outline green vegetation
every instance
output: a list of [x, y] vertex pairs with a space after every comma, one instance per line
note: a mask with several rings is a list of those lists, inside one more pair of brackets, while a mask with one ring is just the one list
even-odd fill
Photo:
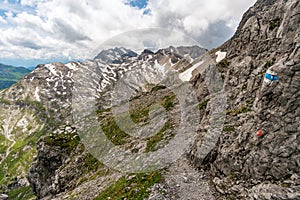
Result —
[[248, 99], [250, 100], [246, 100], [247, 106], [251, 108], [253, 106], [254, 100], [252, 100]]
[[251, 109], [253, 106], [254, 101], [255, 100], [250, 99], [246, 100], [246, 105], [242, 105], [236, 109], [231, 110], [227, 110], [226, 114], [231, 114], [232, 116], [236, 116], [242, 113], [246, 113], [251, 111]]
[[[25, 178], [27, 172], [31, 166], [32, 161], [33, 163], [33, 158], [37, 153], [36, 147], [36, 143], [43, 133], [42, 131], [38, 132], [35, 132], [30, 135], [21, 135], [16, 142], [11, 148], [8, 154], [2, 161], [0, 165], [0, 187], [1, 185], [0, 193], [5, 193], [8, 191], [6, 186], [11, 184], [15, 184], [17, 181], [16, 177]], [[17, 193], [18, 191], [17, 189], [12, 193]], [[21, 188], [20, 191], [24, 191]], [[14, 197], [10, 199], [15, 199]]]
[[[48, 117], [51, 116], [42, 103], [36, 101], [32, 101], [29, 97], [17, 100], [14, 102], [7, 101], [6, 99], [0, 99], [0, 104], [11, 105], [15, 105], [20, 108], [15, 115], [16, 119], [15, 123], [24, 117], [30, 119], [29, 124], [25, 127], [19, 127], [14, 124], [10, 124], [14, 129], [10, 130], [12, 137], [10, 142], [4, 135], [0, 135], [0, 188], [0, 193], [5, 193], [9, 195], [9, 199], [34, 199], [34, 195], [29, 187], [18, 187], [10, 190], [11, 186], [18, 184], [20, 180], [25, 179], [28, 171], [32, 164], [34, 158], [37, 154], [36, 144], [38, 140], [50, 130], [55, 129], [62, 121], [53, 117]], [[74, 136], [64, 137], [60, 134], [55, 136], [47, 136], [45, 141], [50, 144], [65, 146], [69, 152], [78, 144], [79, 138]], [[5, 118], [5, 113], [1, 116]], [[35, 117], [32, 118], [33, 113]], [[28, 118], [25, 116], [32, 116]]]
[[9, 87], [14, 84], [18, 81], [25, 75], [29, 73], [30, 73], [31, 70], [21, 67], [15, 67], [7, 65], [1, 64], [0, 62], [0, 90], [5, 88]]
[[[169, 95], [165, 95], [165, 96], [162, 100], [157, 99], [153, 99], [149, 102], [140, 101], [140, 99], [146, 97], [143, 95], [137, 98], [131, 99], [130, 103], [133, 105], [129, 112], [131, 120], [136, 124], [141, 123], [148, 123], [149, 119], [149, 113], [151, 109], [159, 103], [169, 112], [175, 105], [176, 97], [173, 93]], [[115, 120], [110, 108], [108, 109], [98, 110], [97, 112], [100, 123], [101, 128], [107, 137], [113, 144], [117, 145], [121, 145], [126, 144], [129, 140], [130, 136], [120, 129]], [[148, 151], [152, 151], [156, 144], [163, 139], [163, 136], [167, 133], [168, 129], [172, 127], [171, 122], [167, 122], [160, 132], [156, 134], [153, 138], [149, 139], [148, 144], [148, 148], [147, 146]], [[159, 90], [167, 88], [159, 85], [155, 86], [149, 84], [150, 89], [149, 90], [157, 92]], [[119, 115], [118, 117], [121, 122], [124, 122], [124, 125], [126, 125], [128, 116], [124, 112], [124, 115]], [[131, 127], [127, 127], [129, 131]]]
[[104, 112], [104, 111], [99, 115], [100, 125], [102, 130], [110, 141], [114, 144], [116, 145], [120, 145], [125, 144], [129, 137], [125, 132], [121, 130], [115, 121], [113, 117], [111, 112]]
[[280, 20], [281, 22], [280, 18], [278, 18], [271, 20], [269, 23], [269, 30], [272, 31], [277, 27], [281, 26], [280, 25]]
[[148, 139], [146, 148], [146, 152], [155, 151], [157, 147], [157, 144], [164, 139], [164, 137], [168, 132], [169, 134], [173, 132], [172, 124], [168, 121], [167, 121], [161, 130], [156, 134], [152, 137]]
[[7, 99], [0, 98], [0, 104], [4, 104], [9, 105], [11, 104], [10, 101], [6, 100]]
[[290, 183], [284, 183], [284, 182], [280, 184], [282, 188], [283, 187], [286, 188], [291, 187], [292, 184]]
[[14, 84], [16, 83], [16, 81], [4, 80], [0, 80], [0, 90], [7, 88], [8, 88]]
[[162, 104], [163, 107], [168, 111], [169, 111], [174, 107], [175, 103], [176, 96], [175, 95], [171, 95], [166, 97], [165, 97], [161, 104]]
[[242, 113], [246, 113], [251, 111], [251, 109], [248, 105], [246, 106], [243, 105], [241, 106], [240, 107], [236, 109], [230, 110], [227, 111], [227, 114], [231, 114], [232, 116], [236, 116]]
[[163, 178], [161, 174], [158, 172], [153, 172], [149, 173], [145, 173], [131, 174], [121, 178], [118, 181], [111, 185], [99, 194], [95, 199], [96, 200], [102, 200], [106, 199], [117, 200], [121, 200], [125, 199], [130, 200], [142, 200], [147, 198], [150, 194], [149, 188], [155, 184], [161, 182]]
[[228, 67], [230, 64], [230, 63], [226, 58], [222, 60], [221, 60], [217, 65], [224, 68]]
[[101, 167], [103, 167], [103, 164], [98, 161], [95, 157], [90, 154], [87, 154], [84, 158], [83, 163], [83, 167], [82, 167], [84, 172], [87, 173], [93, 171], [95, 171]]
[[201, 104], [200, 102], [198, 106], [199, 110], [206, 109], [207, 105], [209, 101], [210, 100], [205, 100], [201, 102]]
[[68, 153], [69, 153], [77, 147], [80, 141], [80, 140], [79, 136], [75, 133], [60, 133], [62, 134], [57, 134], [49, 135], [44, 138], [44, 140], [47, 145], [54, 146], [60, 146], [67, 149]]
[[151, 92], [153, 92], [161, 90], [166, 88], [166, 86], [161, 85], [157, 85], [153, 86], [155, 85], [150, 85], [150, 88], [152, 86]]
[[234, 126], [228, 125], [226, 126], [224, 126], [223, 131], [226, 132], [234, 132], [235, 130]]
[[[105, 176], [111, 173], [113, 170], [106, 167], [92, 155], [89, 153], [83, 156], [83, 162], [79, 163], [78, 168], [76, 168], [80, 170], [80, 177], [77, 182], [78, 184], [79, 185], [86, 182], [96, 179], [96, 178]], [[83, 148], [85, 147], [82, 144]]]
[[243, 84], [242, 89], [242, 90], [246, 90], [248, 86], [248, 84], [247, 83]]
[[151, 107], [145, 107], [147, 108], [143, 108], [131, 109], [130, 112], [130, 116], [133, 122], [138, 123], [147, 121], [148, 119], [150, 108]]
[[37, 101], [28, 100], [30, 99], [27, 97], [26, 100], [19, 100], [16, 102], [21, 102], [26, 103], [32, 107], [30, 108], [32, 108], [37, 111], [40, 112], [46, 112], [46, 109], [43, 104]]
[[275, 63], [276, 59], [277, 58], [272, 58], [272, 59], [267, 61], [264, 66], [264, 68], [269, 68], [270, 67]]
[[12, 190], [8, 193], [9, 199], [17, 200], [21, 200], [36, 199], [34, 194], [31, 188], [32, 187], [22, 187], [20, 188], [14, 189]]
[[29, 99], [31, 98], [27, 97], [25, 98], [27, 99], [20, 99], [16, 100], [16, 105], [18, 105], [22, 107], [28, 107], [32, 109], [33, 110], [34, 110], [40, 114], [44, 114], [44, 118], [47, 118], [46, 113], [45, 115], [46, 109], [42, 104], [43, 103], [41, 103], [37, 101], [33, 101]]
[[108, 109], [100, 109], [96, 111], [98, 115], [102, 115], [100, 114], [105, 113], [111, 112], [111, 108], [106, 108]]
[[[5, 154], [6, 152], [6, 151], [12, 143], [11, 141], [7, 140], [7, 139], [4, 135], [0, 134], [0, 154]], [[1, 158], [0, 160], [1, 162]]]
[[[14, 104], [18, 105], [20, 109], [16, 110], [12, 110], [12, 117], [14, 117], [15, 121], [12, 121], [12, 124], [7, 124], [13, 129], [9, 130], [11, 135], [9, 141], [4, 135], [0, 135], [0, 152], [1, 156], [0, 171], [0, 193], [5, 193], [9, 195], [9, 199], [27, 199], [34, 198], [32, 191], [27, 187], [19, 187], [11, 189], [12, 186], [17, 185], [21, 180], [26, 179], [26, 175], [28, 171], [32, 164], [34, 158], [37, 154], [36, 143], [45, 132], [45, 131], [42, 127], [41, 121], [35, 117], [31, 117], [35, 113], [41, 113], [43, 107], [39, 102], [29, 101], [28, 98], [25, 100], [19, 100], [15, 102], [11, 102], [4, 99], [0, 99], [2, 104], [12, 105]], [[24, 118], [29, 119], [29, 124], [23, 127], [18, 127], [15, 123]], [[4, 112], [1, 117], [5, 118], [6, 109], [3, 109]]]
[[[119, 127], [115, 121], [111, 113], [106, 113], [105, 117], [104, 117], [100, 115], [99, 119], [100, 121], [100, 125], [103, 131], [110, 141], [116, 145], [122, 145], [126, 143], [129, 139], [130, 136], [123, 131]], [[150, 152], [158, 142], [162, 140], [164, 135], [168, 131], [172, 128], [172, 124], [168, 121], [161, 130], [154, 136], [148, 140], [147, 144], [147, 148]], [[142, 122], [146, 122], [148, 120], [148, 116], [150, 108], [151, 107], [148, 107], [144, 109], [141, 108], [133, 110], [130, 111], [131, 115], [131, 119], [136, 123]], [[174, 105], [170, 103], [172, 98], [167, 98], [164, 103], [167, 108], [165, 109], [169, 109], [174, 106]], [[126, 118], [125, 114], [123, 118]], [[104, 113], [106, 112], [101, 112]]]

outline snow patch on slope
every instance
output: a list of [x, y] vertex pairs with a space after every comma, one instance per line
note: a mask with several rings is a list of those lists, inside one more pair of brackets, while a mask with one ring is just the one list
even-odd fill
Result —
[[16, 125], [18, 127], [26, 127], [28, 124], [28, 122], [26, 118], [23, 118], [19, 120]]
[[77, 71], [78, 70], [78, 66], [76, 64], [72, 63], [69, 63], [65, 65], [67, 67], [71, 70]]
[[183, 72], [179, 74], [179, 78], [183, 81], [185, 82], [190, 81], [190, 80], [192, 77], [192, 72], [202, 64], [203, 64], [203, 61], [201, 61], [197, 63], [190, 68]]
[[217, 56], [216, 61], [217, 63], [224, 59], [226, 57], [227, 53], [228, 52], [224, 52], [218, 51], [215, 53]]
[[39, 91], [40, 91], [38, 87], [37, 86], [34, 94], [36, 99], [36, 101], [40, 102], [41, 100], [39, 95]]
[[56, 65], [48, 64], [44, 65], [51, 71], [49, 72], [56, 76], [59, 76], [56, 71], [55, 66]]

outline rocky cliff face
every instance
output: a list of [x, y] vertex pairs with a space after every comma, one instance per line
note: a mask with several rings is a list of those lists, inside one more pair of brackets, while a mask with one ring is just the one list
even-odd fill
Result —
[[[226, 121], [217, 146], [204, 161], [197, 159], [198, 149], [202, 141], [200, 140], [191, 153], [196, 165], [209, 164], [210, 171], [219, 177], [214, 181], [224, 194], [246, 195], [251, 199], [296, 199], [300, 197], [299, 177], [300, 143], [299, 114], [300, 110], [299, 103], [300, 71], [299, 52], [300, 38], [299, 21], [300, 6], [299, 1], [288, 0], [264, 1], [259, 1], [245, 13], [236, 33], [233, 38], [217, 49], [227, 53], [227, 57], [217, 65], [225, 81], [225, 90], [227, 98], [227, 104]], [[278, 75], [278, 81], [274, 81], [270, 84], [264, 81], [264, 74], [270, 69]], [[201, 76], [194, 80], [196, 85], [200, 88], [203, 84]], [[256, 135], [260, 129], [263, 135]]]

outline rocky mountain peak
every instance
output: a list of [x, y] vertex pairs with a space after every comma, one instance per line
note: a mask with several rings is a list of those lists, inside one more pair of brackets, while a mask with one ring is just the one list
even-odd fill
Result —
[[166, 49], [166, 50], [171, 52], [172, 53], [180, 55], [184, 57], [185, 56], [189, 56], [193, 59], [195, 59], [199, 57], [205, 53], [206, 53], [207, 49], [203, 48], [200, 47], [195, 45], [196, 46], [183, 46], [175, 47], [171, 46]]
[[[299, 27], [298, 29], [299, 19], [298, 15], [299, 4], [297, 1], [283, 0], [258, 0], [255, 5], [248, 10], [244, 15], [234, 36], [220, 48], [228, 48], [228, 56], [241, 56], [240, 53], [252, 56], [258, 56], [267, 53], [272, 53], [276, 58], [276, 54], [281, 55], [288, 49], [289, 46], [294, 49], [294, 45], [299, 42]], [[288, 55], [288, 50], [285, 54]]]
[[152, 55], [150, 54], [154, 54], [154, 52], [148, 49], [144, 49], [142, 53], [141, 54], [141, 55], [146, 54], [146, 55], [148, 54]]
[[138, 54], [133, 51], [129, 49], [127, 49], [123, 47], [116, 47], [112, 49], [103, 50], [94, 58], [95, 60], [98, 59], [106, 63], [119, 64], [130, 58], [136, 57]]

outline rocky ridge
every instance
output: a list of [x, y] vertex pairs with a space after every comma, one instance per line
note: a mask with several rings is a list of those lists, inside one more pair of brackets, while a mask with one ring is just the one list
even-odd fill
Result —
[[[145, 51], [140, 55], [124, 61], [120, 64], [116, 63], [107, 64], [99, 60], [80, 63], [42, 65], [17, 85], [1, 93], [2, 103], [8, 108], [2, 112], [7, 114], [9, 110], [24, 110], [27, 114], [38, 110], [36, 121], [38, 130], [43, 130], [43, 137], [37, 144], [38, 155], [29, 173], [28, 178], [35, 193], [41, 199], [104, 199], [109, 198], [148, 199], [299, 199], [299, 145], [299, 29], [299, 2], [294, 0], [258, 0], [256, 4], [245, 13], [236, 33], [229, 41], [199, 58], [184, 58], [180, 50], [161, 50], [157, 52]], [[70, 89], [74, 87], [73, 75], [79, 71], [96, 67], [99, 72], [96, 77], [99, 81], [92, 84], [92, 88], [99, 89], [99, 119], [111, 140], [117, 144], [136, 152], [155, 151], [167, 144], [176, 129], [178, 108], [178, 102], [166, 87], [149, 85], [136, 93], [136, 98], [131, 98], [132, 114], [137, 123], [147, 123], [150, 107], [154, 103], [149, 96], [155, 95], [155, 100], [168, 110], [171, 116], [170, 124], [157, 136], [145, 141], [132, 141], [116, 127], [110, 113], [110, 108], [105, 95], [114, 83], [124, 72], [143, 65], [143, 63], [152, 66], [158, 64], [178, 70], [181, 76], [192, 83], [197, 92], [201, 122], [196, 140], [189, 152], [165, 169], [151, 173], [129, 174], [118, 172], [105, 166], [88, 153], [78, 137], [75, 124], [72, 124], [71, 105], [72, 94]], [[213, 135], [208, 134], [211, 115], [214, 108], [223, 109], [214, 98], [215, 93], [225, 92], [226, 106], [226, 117], [221, 130], [216, 129]], [[279, 80], [270, 84], [264, 83], [264, 75], [268, 69], [278, 73]], [[24, 177], [12, 181], [16, 187]], [[220, 77], [224, 79], [224, 88], [218, 83]], [[8, 127], [13, 127], [15, 123], [9, 121]], [[216, 65], [220, 76], [214, 70], [213, 65]], [[204, 157], [203, 150], [210, 153]], [[262, 135], [257, 135], [258, 130], [262, 130]], [[9, 140], [5, 152], [10, 148]], [[215, 87], [209, 88], [208, 83]], [[213, 136], [207, 140], [207, 135]], [[16, 131], [12, 136], [20, 132]], [[6, 137], [7, 141], [12, 137]]]
[[[217, 65], [225, 82], [225, 89], [227, 98], [226, 121], [216, 147], [204, 160], [197, 159], [198, 150], [201, 145], [201, 139], [192, 150], [191, 157], [196, 166], [205, 166], [216, 177], [213, 182], [224, 196], [237, 198], [260, 199], [300, 199], [299, 176], [299, 152], [300, 140], [299, 135], [300, 131], [299, 126], [299, 68], [299, 39], [299, 22], [300, 5], [298, 1], [289, 0], [285, 1], [277, 0], [275, 1], [259, 1], [245, 13], [236, 33], [230, 40], [220, 47], [211, 51], [212, 56], [216, 51], [228, 52], [226, 58]], [[277, 73], [279, 80], [270, 84], [264, 81], [264, 75], [269, 69]], [[203, 85], [203, 78], [199, 76], [194, 79], [194, 84], [200, 89]], [[209, 122], [203, 121], [202, 128]], [[256, 134], [262, 130], [262, 136]], [[199, 95], [203, 95], [203, 91], [199, 91]]]

